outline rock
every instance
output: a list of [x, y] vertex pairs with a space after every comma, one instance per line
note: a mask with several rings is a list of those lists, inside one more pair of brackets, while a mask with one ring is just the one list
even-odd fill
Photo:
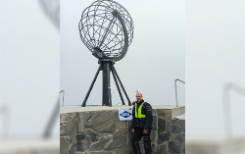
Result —
[[102, 138], [101, 137], [99, 141], [94, 143], [89, 146], [89, 149], [92, 151], [99, 151], [103, 149], [106, 143], [107, 143], [112, 139], [112, 135], [107, 135], [109, 136], [106, 136]]
[[174, 125], [179, 125], [179, 120], [173, 119], [175, 120], [171, 120], [171, 123]]
[[158, 117], [162, 118], [166, 120], [170, 120], [171, 118], [171, 111], [169, 110], [161, 110], [163, 109], [157, 111], [158, 113]]
[[90, 129], [89, 129], [87, 134], [89, 134], [92, 141], [93, 142], [100, 140], [99, 139], [99, 134], [98, 134], [94, 131]]
[[140, 144], [140, 149], [143, 154], [145, 153], [144, 146], [144, 144]]
[[84, 133], [85, 131], [85, 113], [83, 112], [79, 112], [78, 115], [78, 123], [77, 132], [80, 133]]
[[166, 121], [160, 118], [158, 118], [158, 134], [160, 134], [166, 130]]
[[75, 154], [76, 148], [75, 144], [73, 144], [70, 149], [69, 152], [69, 154]]
[[152, 129], [153, 130], [157, 130], [157, 116], [153, 116]]
[[114, 133], [116, 129], [116, 121], [118, 117], [117, 114], [118, 111], [104, 111], [99, 113], [97, 114], [99, 115], [94, 115], [89, 121], [91, 120], [91, 125], [96, 132], [101, 133]]
[[83, 135], [78, 135], [76, 136], [77, 144], [76, 145], [77, 151], [81, 151], [82, 152], [86, 151], [86, 150], [89, 146], [91, 143], [89, 137], [85, 134], [81, 134]]
[[133, 150], [131, 146], [132, 145], [126, 147], [122, 147], [122, 148], [116, 150], [116, 154], [130, 154], [134, 151]]
[[69, 137], [65, 136], [61, 136], [60, 139], [60, 151], [61, 153], [65, 153], [68, 152], [69, 148]]
[[161, 144], [163, 145], [159, 145], [158, 148], [161, 154], [167, 154], [168, 149], [167, 151], [167, 145], [165, 144]]
[[66, 114], [60, 114], [60, 122], [67, 122], [68, 120], [68, 114], [64, 113]]
[[176, 142], [170, 141], [169, 144], [169, 148], [170, 152], [175, 153], [180, 153], [180, 148], [174, 143]]
[[167, 131], [166, 133], [163, 133], [158, 136], [158, 144], [160, 144], [164, 142], [165, 141], [169, 141], [170, 137], [170, 135]]
[[180, 120], [180, 125], [183, 132], [185, 132], [185, 120]]
[[177, 135], [173, 137], [173, 141], [175, 141], [175, 142], [180, 148], [184, 148], [185, 144], [185, 135], [183, 134], [177, 134]]
[[151, 136], [150, 137], [152, 142], [156, 142], [157, 138], [157, 131], [151, 131]]
[[169, 132], [178, 133], [181, 131], [180, 127], [175, 125], [168, 125], [167, 129]]
[[91, 118], [92, 114], [91, 112], [86, 112], [86, 121], [87, 121]]
[[157, 151], [157, 145], [155, 143], [151, 143], [152, 148], [152, 152]]
[[113, 134], [113, 141], [106, 146], [105, 149], [111, 149], [121, 147], [125, 145], [127, 141], [127, 129], [122, 129], [122, 130], [117, 132]]
[[132, 121], [128, 121], [128, 125], [127, 123], [128, 127], [128, 139], [127, 144], [131, 145], [131, 142], [133, 134], [131, 131], [131, 129]]
[[71, 117], [70, 121], [69, 130], [70, 139], [72, 142], [75, 138], [76, 132], [76, 122], [74, 117]]
[[110, 151], [103, 151], [105, 152], [97, 151], [92, 151], [91, 154], [114, 154]]
[[63, 136], [68, 134], [67, 123], [68, 122], [61, 122], [60, 125], [60, 136]]
[[117, 120], [116, 123], [116, 129], [120, 129], [125, 128], [126, 130], [127, 126], [127, 121], [121, 121]]
[[153, 116], [156, 115], [157, 117], [157, 112], [154, 108], [152, 111]]

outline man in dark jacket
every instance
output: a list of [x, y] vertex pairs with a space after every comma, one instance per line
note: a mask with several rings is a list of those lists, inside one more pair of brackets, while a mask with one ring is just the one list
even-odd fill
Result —
[[143, 97], [141, 93], [137, 93], [136, 95], [136, 99], [137, 101], [133, 103], [134, 105], [132, 112], [132, 115], [133, 117], [131, 130], [133, 134], [132, 141], [132, 147], [134, 151], [135, 154], [141, 154], [139, 143], [139, 142], [143, 135], [144, 143], [145, 154], [152, 154], [151, 141], [150, 137], [152, 126], [153, 117], [152, 116], [152, 108], [150, 104], [146, 102], [144, 102]]

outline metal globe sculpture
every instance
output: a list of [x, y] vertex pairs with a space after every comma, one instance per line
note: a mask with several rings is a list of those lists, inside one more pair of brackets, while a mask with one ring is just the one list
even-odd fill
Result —
[[118, 61], [122, 59], [125, 55], [128, 47], [131, 43], [133, 38], [133, 30], [134, 28], [132, 19], [130, 15], [126, 9], [121, 5], [115, 1], [107, 0], [97, 1], [93, 3], [83, 11], [79, 25], [80, 37], [84, 44], [92, 53], [96, 58], [113, 59], [114, 61]]
[[95, 82], [100, 71], [104, 72], [103, 73], [103, 91], [102, 106], [112, 106], [111, 96], [110, 75], [110, 71], [114, 78], [122, 103], [125, 104], [122, 95], [120, 88], [120, 85], [128, 101], [128, 104], [131, 105], [129, 98], [118, 75], [114, 66], [115, 62], [123, 59], [127, 52], [129, 46], [132, 42], [133, 38], [133, 33], [134, 27], [132, 19], [128, 12], [123, 6], [116, 2], [111, 0], [98, 0], [93, 3], [83, 11], [78, 27], [79, 29], [80, 37], [85, 46], [92, 52], [92, 55], [98, 59], [100, 64], [98, 69], [82, 104], [83, 108], [86, 106], [86, 102], [92, 89]]

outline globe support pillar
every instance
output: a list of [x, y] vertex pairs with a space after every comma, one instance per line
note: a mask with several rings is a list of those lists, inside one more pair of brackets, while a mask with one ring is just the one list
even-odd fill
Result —
[[110, 62], [102, 62], [103, 76], [102, 74], [103, 86], [102, 101], [102, 106], [110, 106], [110, 107], [112, 106], [111, 95], [110, 77]]
[[89, 96], [95, 82], [97, 78], [100, 71], [103, 71], [102, 76], [103, 87], [102, 90], [103, 90], [102, 95], [102, 106], [108, 106], [112, 107], [111, 91], [110, 78], [110, 72], [111, 72], [114, 78], [115, 83], [121, 99], [123, 105], [125, 105], [125, 101], [124, 101], [120, 87], [120, 85], [128, 101], [128, 105], [131, 106], [131, 104], [130, 100], [118, 75], [114, 66], [114, 62], [110, 60], [101, 59], [99, 62], [100, 65], [97, 71], [89, 89], [81, 106], [84, 107], [86, 106], [86, 102]]

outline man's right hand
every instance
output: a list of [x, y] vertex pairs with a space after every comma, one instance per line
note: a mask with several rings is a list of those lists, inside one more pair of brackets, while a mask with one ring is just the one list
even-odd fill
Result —
[[134, 129], [132, 127], [131, 132], [134, 133]]

